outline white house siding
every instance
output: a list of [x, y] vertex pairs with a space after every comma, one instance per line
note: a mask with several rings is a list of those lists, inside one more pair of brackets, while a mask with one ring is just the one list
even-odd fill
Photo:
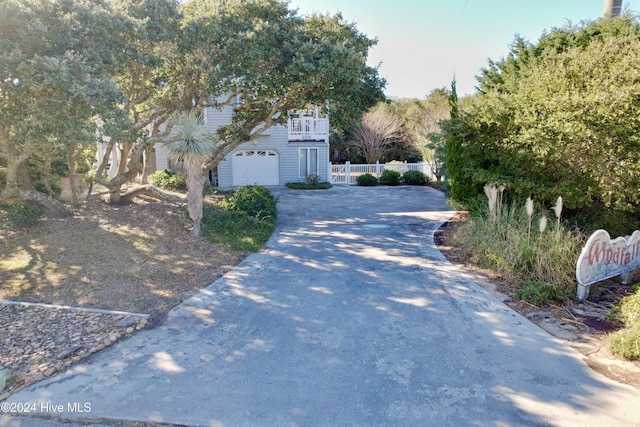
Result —
[[318, 148], [318, 174], [320, 177], [320, 181], [328, 181], [328, 144], [323, 141], [311, 141], [297, 142], [287, 142], [287, 149], [281, 152], [281, 179], [285, 184], [288, 182], [305, 182], [306, 177], [300, 177], [299, 166], [299, 149], [304, 148]]
[[322, 181], [328, 181], [329, 177], [328, 162], [328, 153], [329, 147], [327, 142], [323, 141], [303, 141], [288, 142], [288, 134], [286, 126], [275, 126], [270, 129], [269, 135], [261, 135], [256, 142], [249, 142], [241, 144], [218, 165], [218, 171], [219, 187], [224, 188], [230, 188], [234, 186], [233, 177], [233, 155], [239, 150], [274, 150], [278, 153], [279, 161], [279, 185], [283, 185], [289, 182], [304, 182], [306, 178], [299, 176], [299, 148], [318, 148], [318, 171]]
[[[330, 176], [329, 165], [329, 146], [328, 141], [289, 141], [287, 125], [279, 125], [270, 128], [255, 141], [245, 143], [240, 145], [220, 162], [217, 168], [218, 187], [225, 189], [234, 187], [233, 162], [233, 155], [238, 150], [276, 150], [278, 157], [279, 185], [283, 185], [289, 182], [304, 182], [306, 178], [299, 176], [299, 148], [318, 148], [318, 172], [322, 181], [328, 181]], [[209, 132], [213, 133], [221, 126], [230, 122], [233, 114], [233, 106], [224, 106], [220, 108], [206, 108], [204, 112], [204, 120]], [[156, 144], [156, 161], [157, 171], [171, 166], [171, 162], [167, 158], [167, 154], [160, 144]], [[226, 101], [227, 96], [220, 96], [218, 102]]]
[[[208, 130], [213, 133], [221, 126], [231, 122], [232, 117], [233, 113], [233, 106], [226, 105], [220, 108], [216, 108], [210, 107], [205, 109], [204, 114], [204, 118], [205, 124]], [[221, 102], [227, 97], [220, 97], [217, 101]]]
[[157, 143], [154, 145], [155, 151], [155, 170], [163, 170], [169, 168], [168, 154], [162, 143]]
[[217, 165], [218, 171], [218, 187], [224, 189], [233, 187], [233, 180], [232, 161], [231, 156], [227, 156]]

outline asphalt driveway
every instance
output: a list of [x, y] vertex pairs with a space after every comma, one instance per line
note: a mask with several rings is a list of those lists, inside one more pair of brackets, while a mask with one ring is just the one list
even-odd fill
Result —
[[[39, 383], [11, 397], [10, 402], [36, 402], [40, 406], [90, 403], [90, 412], [64, 409], [60, 419], [138, 420], [201, 426], [398, 426], [405, 425], [428, 426], [627, 426], [640, 425], [640, 391], [610, 380], [590, 370], [577, 353], [495, 299], [452, 267], [434, 246], [433, 233], [452, 213], [442, 194], [428, 187], [336, 187], [326, 191], [298, 191], [281, 188], [273, 190], [279, 197], [279, 227], [265, 250], [250, 256], [235, 269], [172, 311], [164, 325], [137, 334], [90, 358], [88, 362]], [[34, 419], [0, 418], [0, 425], [34, 425]]]

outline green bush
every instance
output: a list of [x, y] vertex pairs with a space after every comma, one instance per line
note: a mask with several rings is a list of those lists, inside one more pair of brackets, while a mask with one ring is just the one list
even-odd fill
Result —
[[186, 177], [184, 173], [180, 172], [176, 172], [171, 169], [163, 169], [155, 172], [148, 177], [149, 182], [153, 185], [164, 189], [185, 191], [187, 190], [186, 181]]
[[640, 137], [636, 124], [624, 118], [640, 116], [640, 80], [634, 78], [640, 53], [640, 21], [637, 16], [627, 15], [615, 19], [587, 21], [577, 25], [554, 29], [532, 44], [519, 37], [514, 42], [508, 55], [481, 70], [479, 92], [455, 102], [450, 119], [442, 123], [447, 145], [447, 166], [451, 179], [451, 197], [464, 203], [475, 194], [481, 194], [485, 182], [500, 182], [506, 184], [511, 196], [523, 199], [530, 196], [549, 205], [560, 193], [578, 226], [605, 228], [612, 234], [620, 235], [629, 234], [640, 226], [640, 159]]
[[538, 305], [564, 301], [567, 297], [566, 289], [552, 284], [534, 281], [526, 281], [521, 283], [515, 294], [516, 298], [526, 300]]
[[332, 188], [332, 184], [328, 182], [317, 182], [312, 184], [305, 182], [291, 182], [286, 184], [286, 187], [293, 189], [307, 190], [316, 189], [327, 189]]
[[0, 224], [7, 228], [24, 228], [35, 223], [44, 213], [44, 209], [37, 205], [20, 201], [19, 202], [5, 203], [0, 203]]
[[630, 360], [640, 359], [640, 326], [622, 329], [610, 335], [610, 349], [612, 353], [619, 355]]
[[415, 170], [410, 170], [405, 172], [402, 179], [405, 184], [412, 185], [423, 185], [428, 183], [428, 179], [427, 179], [426, 175], [419, 171]]
[[277, 198], [274, 197], [269, 190], [262, 186], [255, 185], [240, 187], [232, 193], [228, 195], [220, 202], [220, 206], [231, 211], [238, 211], [243, 212], [250, 216], [258, 219], [275, 218], [276, 214]]
[[[492, 214], [485, 197], [483, 203], [469, 204], [471, 211], [471, 219], [456, 230], [454, 237], [457, 244], [466, 256], [479, 265], [492, 269], [510, 281], [516, 283], [526, 283], [520, 291], [521, 297], [531, 300], [538, 299], [546, 299], [545, 292], [550, 299], [561, 298], [575, 291], [575, 263], [580, 251], [584, 236], [577, 231], [568, 229], [554, 217], [546, 217], [548, 210], [540, 209], [529, 218], [525, 209], [525, 203], [502, 204], [502, 195], [498, 192], [498, 200]], [[544, 284], [557, 288], [557, 292], [549, 291]], [[547, 224], [544, 228], [539, 224], [543, 218]]]
[[234, 250], [252, 252], [258, 251], [268, 240], [274, 231], [276, 222], [275, 218], [260, 219], [250, 216], [243, 212], [237, 211], [230, 211], [219, 206], [215, 206], [210, 204], [204, 204], [203, 216], [201, 225], [202, 229], [201, 234], [203, 238], [213, 243], [226, 245]]
[[384, 170], [380, 177], [380, 184], [384, 185], [395, 186], [400, 184], [400, 180], [401, 174], [398, 172], [393, 170], [387, 169], [385, 170]]
[[378, 179], [374, 176], [372, 174], [366, 173], [365, 174], [359, 175], [356, 179], [358, 185], [361, 186], [374, 186], [378, 184]]
[[622, 299], [620, 305], [611, 309], [615, 314], [616, 320], [622, 321], [625, 324], [625, 328], [613, 333], [610, 340], [610, 348], [612, 352], [628, 359], [636, 359], [640, 358], [640, 290], [636, 290], [635, 294], [626, 297]]

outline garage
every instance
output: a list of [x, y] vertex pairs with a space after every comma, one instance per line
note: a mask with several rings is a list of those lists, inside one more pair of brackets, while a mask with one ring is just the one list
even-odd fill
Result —
[[279, 156], [277, 151], [273, 150], [259, 150], [239, 150], [234, 153], [232, 158], [233, 180], [233, 185], [237, 186], [258, 184], [261, 185], [279, 185]]

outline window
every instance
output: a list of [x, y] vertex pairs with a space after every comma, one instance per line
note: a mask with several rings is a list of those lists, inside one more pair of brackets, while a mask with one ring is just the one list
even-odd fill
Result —
[[299, 148], [299, 171], [300, 177], [306, 178], [307, 176], [314, 175], [318, 174], [318, 148]]

